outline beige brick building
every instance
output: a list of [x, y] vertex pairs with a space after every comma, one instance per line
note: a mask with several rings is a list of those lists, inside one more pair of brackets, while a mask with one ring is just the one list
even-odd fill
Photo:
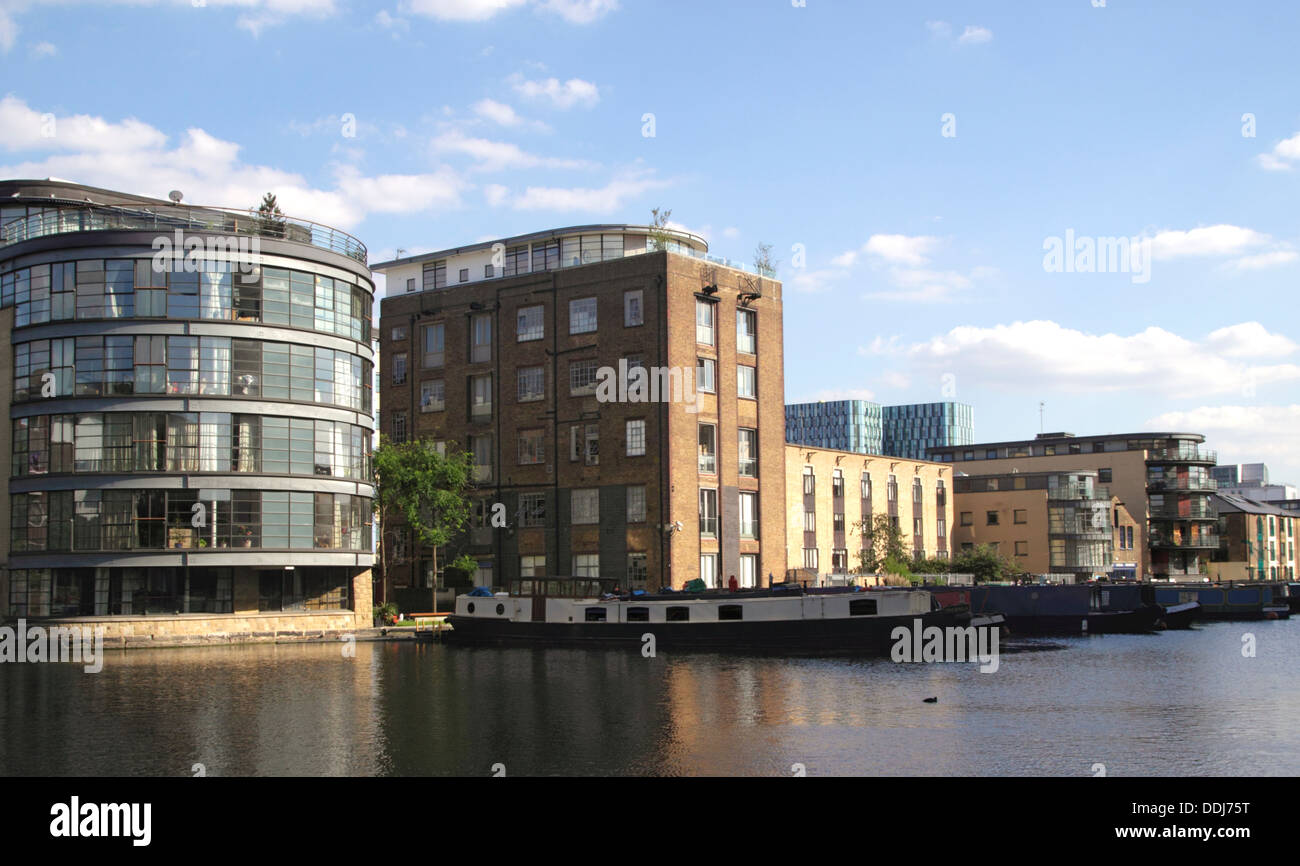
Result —
[[1106, 486], [1098, 484], [1098, 472], [1094, 470], [1069, 473], [1018, 473], [960, 476], [955, 481], [955, 520], [952, 537], [957, 552], [986, 544], [1030, 574], [1066, 575], [1080, 580], [1109, 574], [1117, 564], [1124, 568], [1133, 562], [1136, 540], [1136, 520]]
[[[475, 524], [461, 548], [479, 563], [472, 583], [502, 587], [518, 577], [539, 574], [614, 577], [624, 586], [655, 588], [701, 577], [716, 586], [733, 573], [746, 585], [783, 568], [785, 544], [784, 408], [781, 283], [707, 256], [703, 239], [671, 231], [658, 249], [646, 226], [606, 225], [560, 229], [380, 263], [389, 288], [380, 313], [381, 433], [396, 440], [430, 439], [473, 454], [478, 482]], [[391, 544], [388, 583], [397, 596], [429, 587], [436, 578], [431, 552], [412, 549], [398, 528], [384, 543]], [[505, 504], [509, 527], [491, 526], [493, 504]]]
[[1300, 561], [1296, 553], [1296, 530], [1300, 515], [1268, 503], [1233, 494], [1219, 494], [1214, 497], [1219, 519], [1221, 546], [1215, 553], [1209, 567], [1211, 577], [1220, 580], [1277, 580], [1294, 581]]
[[822, 576], [860, 573], [860, 552], [869, 542], [859, 529], [865, 515], [890, 514], [902, 531], [905, 545], [917, 557], [949, 557], [953, 509], [951, 468], [942, 464], [790, 444], [785, 447], [786, 500], [787, 568], [804, 579], [809, 572]]

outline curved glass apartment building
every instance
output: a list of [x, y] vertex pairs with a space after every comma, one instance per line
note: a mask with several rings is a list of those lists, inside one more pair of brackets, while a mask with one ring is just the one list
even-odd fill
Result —
[[10, 455], [6, 569], [0, 598], [9, 617], [93, 617], [120, 636], [328, 630], [370, 625], [372, 380], [371, 313], [374, 292], [363, 244], [339, 231], [289, 218], [261, 219], [256, 213], [187, 206], [49, 180], [0, 182], [0, 322], [11, 345], [3, 348], [13, 367], [3, 378], [10, 416], [0, 437]]

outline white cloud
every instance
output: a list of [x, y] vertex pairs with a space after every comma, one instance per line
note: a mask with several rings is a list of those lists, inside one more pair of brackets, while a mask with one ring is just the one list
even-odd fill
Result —
[[511, 194], [506, 188], [499, 186], [488, 187], [488, 204], [507, 206], [515, 210], [526, 211], [544, 211], [610, 213], [622, 209], [629, 200], [650, 190], [665, 187], [667, 183], [639, 174], [631, 174], [613, 179], [601, 188], [573, 188], [529, 186], [521, 194]]
[[375, 22], [380, 28], [396, 32], [409, 30], [409, 23], [406, 19], [395, 16], [384, 10], [380, 10], [375, 17]]
[[940, 20], [926, 21], [926, 27], [933, 36], [938, 37], [948, 37], [951, 33], [951, 26], [948, 22]]
[[813, 294], [829, 291], [837, 287], [840, 282], [848, 276], [847, 271], [836, 269], [799, 269], [784, 281], [785, 288], [798, 293]]
[[956, 271], [940, 271], [923, 269], [891, 268], [889, 273], [891, 281], [897, 288], [869, 292], [863, 296], [867, 299], [893, 301], [932, 303], [951, 300], [954, 293], [969, 288], [972, 284], [971, 279]]
[[57, 47], [53, 44], [46, 41], [35, 43], [29, 50], [29, 55], [35, 59], [39, 59], [56, 56], [58, 52]]
[[599, 100], [599, 88], [593, 83], [574, 77], [562, 83], [553, 77], [542, 80], [528, 80], [516, 74], [510, 78], [511, 85], [518, 94], [527, 99], [548, 102], [556, 108], [568, 109], [578, 105], [589, 108], [595, 105]]
[[591, 23], [618, 8], [618, 0], [544, 0], [539, 8], [558, 15], [571, 23], [580, 24], [586, 24]]
[[968, 25], [960, 36], [957, 41], [961, 44], [981, 44], [986, 43], [992, 40], [993, 36], [991, 31], [983, 27], [972, 25]]
[[1285, 405], [1233, 405], [1201, 406], [1190, 410], [1167, 412], [1146, 420], [1147, 428], [1204, 433], [1207, 447], [1217, 450], [1220, 463], [1265, 462], [1269, 464], [1271, 477], [1286, 483], [1297, 483], [1300, 474], [1300, 403]]
[[511, 143], [467, 136], [462, 132], [453, 130], [439, 136], [432, 141], [434, 151], [458, 153], [471, 157], [477, 162], [476, 169], [484, 171], [497, 171], [510, 169], [533, 168], [580, 169], [595, 167], [592, 163], [586, 161], [536, 156]]
[[740, 237], [741, 233], [737, 227], [725, 227], [722, 233], [724, 238], [731, 239], [736, 239]]
[[1271, 152], [1259, 155], [1257, 159], [1260, 165], [1267, 170], [1278, 171], [1290, 171], [1293, 167], [1293, 163], [1300, 160], [1300, 132], [1292, 137], [1278, 143]]
[[489, 98], [485, 98], [472, 105], [473, 111], [480, 116], [502, 126], [512, 127], [520, 125], [523, 121], [511, 106], [496, 101]]
[[1185, 231], [1169, 230], [1158, 232], [1151, 239], [1151, 249], [1153, 258], [1167, 260], [1191, 256], [1238, 255], [1246, 251], [1268, 244], [1272, 240], [1269, 235], [1247, 228], [1226, 224], [1200, 227]]
[[1240, 392], [1242, 388], [1300, 380], [1300, 366], [1290, 363], [1252, 364], [1240, 359], [1242, 340], [1250, 336], [1284, 350], [1291, 342], [1252, 323], [1220, 329], [1202, 341], [1188, 339], [1154, 326], [1133, 335], [1093, 334], [1061, 326], [1053, 321], [1018, 322], [992, 327], [962, 326], [922, 342], [904, 345], [896, 341], [874, 343], [866, 353], [897, 358], [924, 374], [960, 370], [969, 382], [1009, 390], [1048, 386], [1064, 392], [1110, 393], [1140, 391], [1177, 396], [1200, 396], [1216, 393]]
[[863, 247], [863, 251], [889, 262], [914, 266], [920, 266], [926, 264], [928, 255], [939, 242], [936, 238], [928, 236], [909, 236], [898, 234], [877, 234], [871, 236]]
[[486, 20], [505, 10], [525, 5], [526, 0], [406, 0], [403, 6], [403, 11], [441, 20], [470, 22]]
[[853, 266], [856, 262], [858, 255], [857, 251], [850, 250], [843, 253], [832, 258], [831, 264], [840, 268], [848, 268]]
[[61, 177], [89, 185], [162, 197], [171, 189], [182, 189], [188, 202], [239, 208], [256, 204], [267, 190], [275, 193], [287, 214], [348, 230], [372, 212], [405, 213], [456, 206], [469, 185], [446, 166], [425, 174], [364, 176], [354, 166], [339, 164], [332, 167], [334, 188], [318, 189], [297, 173], [239, 160], [240, 144], [219, 139], [200, 128], [188, 128], [173, 146], [163, 132], [138, 120], [111, 122], [99, 117], [81, 115], [55, 118], [56, 136], [47, 139], [40, 135], [41, 114], [13, 96], [0, 100], [0, 149], [36, 154], [25, 162], [0, 166], [0, 177]]
[[1260, 322], [1247, 322], [1218, 329], [1210, 333], [1207, 338], [1207, 345], [1214, 351], [1227, 357], [1239, 357], [1274, 358], [1290, 354], [1296, 351], [1300, 346], [1284, 335], [1270, 333]]

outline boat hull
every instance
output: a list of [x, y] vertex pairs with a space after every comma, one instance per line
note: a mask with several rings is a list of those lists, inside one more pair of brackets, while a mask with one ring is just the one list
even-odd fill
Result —
[[459, 616], [448, 617], [452, 629], [442, 635], [444, 643], [473, 646], [541, 646], [639, 649], [648, 643], [644, 636], [652, 634], [655, 650], [848, 653], [888, 654], [896, 642], [892, 632], [900, 625], [911, 629], [919, 618], [924, 628], [965, 626], [971, 620], [969, 610], [941, 610], [923, 614], [829, 619], [766, 620], [711, 622], [601, 623], [518, 622]]

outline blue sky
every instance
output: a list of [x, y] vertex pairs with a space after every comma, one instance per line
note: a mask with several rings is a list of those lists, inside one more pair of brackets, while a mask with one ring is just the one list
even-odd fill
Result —
[[[785, 284], [786, 394], [788, 401], [859, 396], [887, 403], [957, 399], [973, 404], [981, 442], [1036, 434], [1043, 400], [1046, 429], [1090, 433], [1162, 429], [1204, 431], [1223, 462], [1266, 460], [1275, 479], [1300, 484], [1300, 352], [1295, 299], [1300, 263], [1300, 92], [1295, 89], [1294, 47], [1300, 40], [1300, 12], [1292, 2], [993, 2], [870, 4], [826, 0], [682, 3], [623, 0], [152, 0], [0, 0], [0, 177], [52, 176], [160, 196], [179, 188], [194, 202], [246, 207], [274, 189], [285, 212], [347, 228], [370, 247], [372, 260], [549, 227], [596, 221], [645, 222], [652, 206], [671, 207], [674, 222], [707, 237], [715, 254], [749, 260], [758, 241], [773, 243]], [[1045, 246], [1068, 233], [1078, 242], [1124, 237], [1148, 254], [1092, 273], [1077, 254], [1066, 271], [1045, 268]]]

